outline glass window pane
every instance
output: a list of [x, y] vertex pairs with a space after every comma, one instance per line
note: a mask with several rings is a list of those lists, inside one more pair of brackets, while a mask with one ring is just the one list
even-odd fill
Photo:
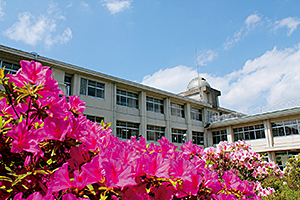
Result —
[[95, 96], [96, 95], [95, 92], [96, 94], [96, 89], [94, 88], [89, 87], [88, 90], [88, 95], [91, 96]]

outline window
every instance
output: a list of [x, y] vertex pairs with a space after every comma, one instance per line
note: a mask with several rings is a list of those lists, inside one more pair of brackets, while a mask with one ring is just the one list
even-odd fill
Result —
[[201, 109], [191, 108], [191, 119], [193, 120], [202, 121], [202, 110]]
[[276, 160], [276, 165], [277, 163], [279, 167], [283, 170], [284, 166], [285, 168], [286, 162], [289, 158], [290, 158], [299, 154], [300, 153], [300, 149], [296, 150], [282, 151], [279, 151], [275, 152]]
[[138, 94], [126, 91], [123, 90], [117, 89], [117, 105], [124, 106], [132, 108], [134, 108], [138, 109]]
[[216, 131], [212, 132], [213, 138], [213, 144], [219, 144], [219, 142], [223, 141], [227, 141], [227, 131], [225, 130], [219, 130], [221, 131]]
[[178, 143], [182, 143], [186, 142], [186, 132], [185, 130], [173, 129], [172, 127], [171, 134], [172, 142]]
[[184, 118], [184, 106], [182, 105], [171, 102], [170, 107], [171, 105], [171, 115]]
[[252, 140], [265, 138], [265, 129], [263, 124], [259, 124], [261, 125], [250, 126], [238, 128], [234, 128], [233, 130], [234, 136], [234, 141], [243, 140]]
[[0, 61], [0, 65], [2, 69], [5, 67], [4, 73], [5, 75], [9, 73], [11, 74], [15, 74], [20, 68], [20, 65], [17, 65], [15, 64], [2, 61]]
[[95, 97], [104, 99], [104, 94], [105, 84], [94, 81], [92, 81], [87, 79], [81, 78], [81, 81], [80, 94]]
[[192, 140], [194, 144], [200, 145], [204, 145], [204, 133], [202, 132], [194, 132], [193, 130], [192, 135]]
[[131, 136], [139, 136], [139, 124], [127, 122], [117, 121], [117, 127], [116, 125], [117, 133], [117, 137], [125, 139], [131, 139]]
[[103, 117], [92, 116], [90, 115], [86, 115], [86, 118], [93, 122], [102, 123], [100, 122], [105, 120], [104, 119]]
[[271, 123], [272, 130], [273, 136], [274, 137], [282, 136], [297, 135], [299, 134], [299, 127], [300, 119], [295, 119], [297, 120], [280, 121], [282, 122]]
[[71, 90], [72, 76], [69, 75], [65, 75], [64, 82], [64, 83], [66, 86], [66, 96], [71, 96]]
[[158, 113], [162, 113], [162, 114], [164, 113], [164, 109], [163, 100], [157, 99], [152, 97], [148, 97], [147, 95], [146, 100], [146, 107], [147, 111], [157, 112]]
[[165, 128], [163, 127], [159, 127], [155, 126], [147, 125], [147, 140], [156, 141], [159, 139], [161, 139], [165, 134]]

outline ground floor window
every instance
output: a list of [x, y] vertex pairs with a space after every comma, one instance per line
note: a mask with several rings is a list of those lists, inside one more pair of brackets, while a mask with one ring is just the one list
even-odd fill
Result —
[[131, 136], [135, 136], [138, 137], [139, 135], [139, 125], [140, 124], [127, 122], [117, 121], [116, 127], [117, 137], [124, 139], [131, 139]]
[[172, 142], [179, 143], [185, 143], [187, 141], [186, 136], [187, 136], [186, 134], [186, 130], [184, 130], [176, 129], [172, 128], [171, 133]]
[[93, 122], [102, 123], [100, 122], [105, 120], [104, 119], [103, 117], [94, 116], [90, 115], [86, 115], [86, 118]]
[[227, 131], [225, 130], [222, 130], [218, 131], [214, 131], [212, 132], [213, 140], [213, 144], [218, 144], [222, 141], [227, 141]]
[[204, 133], [202, 132], [194, 132], [193, 130], [192, 135], [192, 140], [194, 144], [200, 145], [204, 145]]
[[275, 154], [276, 158], [276, 162], [281, 169], [283, 169], [285, 167], [286, 163], [286, 161], [290, 158], [299, 154], [300, 153], [300, 149], [296, 149], [298, 150], [281, 151], [276, 151]]
[[163, 138], [161, 137], [165, 136], [165, 129], [164, 127], [160, 127], [156, 126], [147, 125], [147, 140], [154, 141], [158, 141], [156, 140]]

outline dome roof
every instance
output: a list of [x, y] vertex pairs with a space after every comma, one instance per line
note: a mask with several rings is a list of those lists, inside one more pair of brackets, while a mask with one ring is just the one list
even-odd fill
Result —
[[[209, 83], [203, 78], [201, 77], [198, 78], [198, 77], [194, 78], [189, 82], [189, 83], [187, 87], [187, 90], [190, 90], [198, 88], [199, 86], [201, 87], [206, 86], [210, 87]], [[198, 81], [199, 78], [199, 83]]]

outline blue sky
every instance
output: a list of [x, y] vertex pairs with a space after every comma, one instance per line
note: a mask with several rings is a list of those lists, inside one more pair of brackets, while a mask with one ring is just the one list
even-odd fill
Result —
[[195, 47], [197, 47], [198, 62], [201, 76], [205, 77], [212, 87], [221, 90], [222, 94], [220, 100], [221, 106], [238, 110], [245, 110], [300, 99], [300, 32], [299, 28], [300, 20], [300, 0], [258, 0], [248, 1], [232, 0], [228, 1], [200, 0], [132, 0], [58, 1], [16, 0], [12, 1], [0, 0], [0, 40], [2, 45], [30, 52], [36, 52], [40, 55], [129, 80], [159, 88], [176, 93], [184, 91], [189, 81], [197, 76]]

